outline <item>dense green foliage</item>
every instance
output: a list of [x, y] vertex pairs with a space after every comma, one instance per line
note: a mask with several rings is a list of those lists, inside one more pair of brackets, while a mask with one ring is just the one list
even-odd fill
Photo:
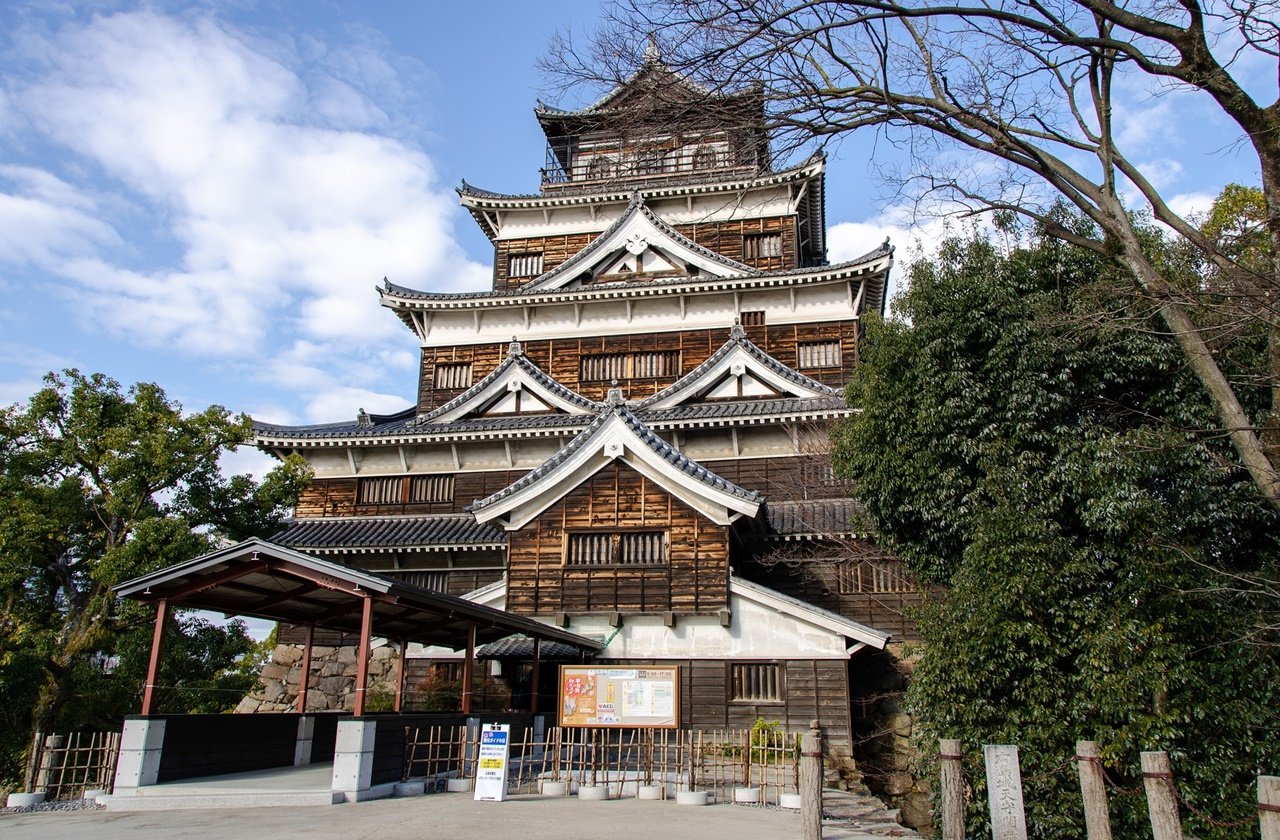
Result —
[[[156, 385], [137, 384], [125, 392], [109, 378], [70, 371], [46, 378], [47, 384], [24, 405], [0, 409], [0, 781], [13, 776], [33, 729], [64, 732], [82, 728], [116, 728], [124, 714], [136, 712], [151, 640], [154, 611], [133, 602], [118, 602], [110, 589], [124, 580], [198, 556], [219, 540], [269, 535], [296, 499], [309, 474], [300, 461], [286, 461], [259, 484], [244, 475], [225, 479], [217, 467], [220, 454], [248, 439], [250, 421], [216, 406], [188, 415]], [[193, 616], [180, 616], [173, 629], [160, 683], [177, 687], [160, 696], [163, 711], [216, 711], [233, 704], [253, 682], [245, 664], [256, 648], [239, 622], [222, 628]]]
[[[977, 236], [948, 240], [935, 258], [916, 264], [895, 321], [868, 325], [859, 375], [849, 388], [850, 403], [862, 410], [836, 434], [837, 467], [850, 477], [883, 539], [920, 579], [946, 587], [917, 616], [926, 645], [907, 698], [918, 719], [922, 753], [936, 754], [938, 737], [963, 739], [974, 793], [969, 833], [980, 837], [987, 822], [979, 749], [983, 743], [1016, 743], [1021, 750], [1030, 828], [1036, 837], [1083, 837], [1083, 819], [1074, 767], [1062, 766], [1080, 739], [1097, 740], [1118, 789], [1110, 794], [1117, 837], [1148, 833], [1138, 762], [1140, 750], [1168, 750], [1184, 798], [1219, 821], [1250, 817], [1257, 773], [1280, 773], [1280, 650], [1275, 628], [1279, 604], [1256, 580], [1275, 580], [1280, 563], [1280, 524], [1215, 428], [1214, 413], [1151, 309], [1105, 259], [1048, 239], [1008, 245]], [[1200, 837], [1248, 837], [1257, 828], [1219, 829], [1184, 809], [1189, 831]]]

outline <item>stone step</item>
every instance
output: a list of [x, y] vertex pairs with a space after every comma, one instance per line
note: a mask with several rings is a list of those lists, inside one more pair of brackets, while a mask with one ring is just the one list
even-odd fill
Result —
[[308, 791], [306, 792], [243, 793], [235, 792], [212, 794], [150, 795], [110, 796], [101, 797], [96, 801], [110, 811], [136, 811], [265, 807], [328, 806], [339, 803], [342, 795], [327, 791]]

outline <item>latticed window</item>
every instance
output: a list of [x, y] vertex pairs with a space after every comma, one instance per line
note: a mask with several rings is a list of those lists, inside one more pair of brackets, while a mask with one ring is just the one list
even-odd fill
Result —
[[746, 327], [762, 326], [765, 325], [765, 311], [761, 310], [756, 310], [752, 311], [744, 311], [740, 312], [739, 317], [741, 326]]
[[775, 663], [736, 663], [731, 665], [731, 700], [746, 701], [779, 701], [783, 700], [781, 677], [781, 666]]
[[567, 534], [566, 565], [572, 566], [647, 565], [658, 565], [666, 562], [666, 531], [622, 531], [618, 532], [583, 532]]
[[357, 485], [357, 505], [390, 505], [406, 503], [417, 504], [452, 501], [454, 489], [454, 479], [452, 475], [430, 475], [428, 476], [399, 476], [368, 478], [360, 478]]
[[826, 341], [803, 342], [797, 343], [797, 360], [799, 368], [837, 368], [841, 366], [841, 343], [838, 339]]
[[593, 179], [600, 179], [609, 178], [614, 175], [614, 163], [611, 157], [603, 155], [598, 155], [591, 158], [587, 171], [588, 178]]
[[363, 478], [358, 481], [357, 503], [363, 505], [397, 504], [402, 501], [403, 481], [401, 477], [381, 477], [379, 478]]
[[585, 381], [599, 381], [669, 377], [679, 375], [679, 351], [657, 351], [649, 352], [598, 354], [589, 354], [581, 357], [581, 379]]
[[639, 153], [636, 162], [636, 171], [638, 175], [659, 174], [664, 172], [666, 164], [665, 155], [662, 150], [649, 149]]
[[440, 389], [453, 389], [470, 387], [472, 379], [472, 367], [470, 362], [464, 363], [437, 363], [435, 367], [434, 380], [434, 387]]
[[906, 571], [902, 561], [888, 559], [876, 559], [842, 564], [837, 567], [837, 583], [839, 592], [848, 594], [867, 593], [902, 593], [916, 591], [917, 587]]
[[776, 257], [781, 257], [783, 253], [781, 233], [747, 234], [743, 239], [743, 248], [744, 258], [749, 260]]
[[534, 277], [543, 273], [543, 253], [531, 253], [511, 254], [508, 259], [508, 277]]
[[411, 504], [415, 504], [452, 501], [454, 494], [454, 477], [450, 475], [430, 475], [426, 476], [413, 476], [409, 480], [407, 501]]
[[395, 574], [398, 579], [406, 583], [435, 591], [443, 592], [447, 591], [447, 581], [448, 573], [444, 571], [411, 571], [409, 572], [400, 572]]

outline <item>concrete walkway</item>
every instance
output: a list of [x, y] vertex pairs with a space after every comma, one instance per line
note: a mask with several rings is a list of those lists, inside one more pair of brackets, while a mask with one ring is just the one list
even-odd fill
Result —
[[[767, 808], [727, 805], [699, 807], [677, 806], [671, 801], [616, 800], [592, 803], [571, 798], [516, 796], [504, 803], [477, 802], [462, 794], [435, 794], [426, 796], [325, 807], [287, 807], [123, 813], [101, 811], [55, 812], [0, 815], [0, 837], [10, 840], [62, 840], [66, 838], [92, 838], [96, 840], [204, 840], [268, 838], [272, 840], [338, 838], [345, 840], [507, 840], [566, 840], [596, 836], [613, 840], [779, 840], [800, 837], [801, 825], [799, 814]], [[885, 832], [869, 833], [844, 821], [824, 823], [824, 840], [859, 840], [885, 836]]]

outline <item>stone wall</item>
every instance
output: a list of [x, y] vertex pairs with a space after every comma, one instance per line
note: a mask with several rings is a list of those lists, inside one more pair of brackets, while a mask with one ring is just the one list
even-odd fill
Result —
[[[357, 658], [355, 646], [318, 646], [313, 646], [307, 706], [307, 711], [352, 711], [354, 707]], [[303, 647], [292, 645], [277, 645], [270, 662], [263, 667], [256, 690], [241, 700], [235, 711], [241, 713], [295, 712], [301, 669]], [[366, 699], [366, 709], [381, 710], [384, 698], [393, 698], [396, 684], [397, 651], [388, 644], [374, 649], [370, 658], [368, 674], [369, 695]]]
[[912, 744], [914, 721], [901, 704], [917, 656], [906, 654], [903, 644], [890, 644], [883, 652], [869, 652], [858, 671], [859, 683], [854, 709], [854, 756], [868, 789], [894, 808], [899, 808], [903, 825], [927, 831], [934, 827], [931, 805], [932, 792], [926, 779], [915, 777], [911, 772], [917, 754]]

